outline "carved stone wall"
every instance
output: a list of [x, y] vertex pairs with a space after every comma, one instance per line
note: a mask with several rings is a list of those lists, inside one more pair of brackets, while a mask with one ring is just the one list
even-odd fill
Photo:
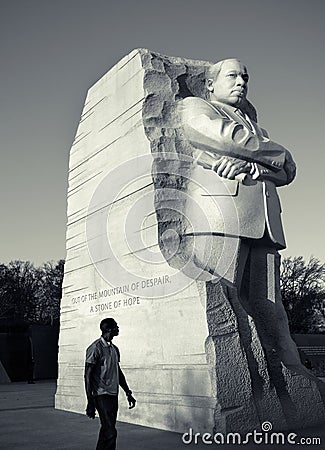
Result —
[[70, 152], [68, 199], [67, 250], [61, 309], [61, 325], [59, 345], [59, 376], [56, 397], [56, 408], [84, 413], [86, 402], [83, 383], [85, 348], [100, 335], [99, 322], [103, 317], [115, 317], [120, 327], [120, 335], [114, 341], [121, 351], [121, 365], [138, 402], [136, 408], [129, 412], [124, 396], [121, 394], [119, 419], [143, 425], [183, 432], [192, 424], [197, 424], [197, 430], [212, 430], [215, 399], [211, 392], [211, 385], [204, 345], [208, 332], [204, 308], [199, 301], [196, 283], [169, 266], [159, 249], [154, 187], [152, 173], [153, 158], [149, 138], [149, 123], [162, 106], [151, 92], [157, 88], [161, 93], [171, 80], [164, 71], [156, 76], [157, 58], [147, 50], [134, 50], [107, 73], [88, 92], [75, 139]]

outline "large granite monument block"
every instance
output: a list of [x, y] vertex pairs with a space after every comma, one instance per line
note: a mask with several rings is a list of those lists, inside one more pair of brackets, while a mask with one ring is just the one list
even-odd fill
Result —
[[[234, 277], [235, 268], [232, 264], [242, 228], [242, 209], [236, 202], [244, 177], [227, 185], [216, 186], [213, 171], [194, 163], [193, 147], [184, 131], [177, 102], [189, 97], [207, 98], [204, 73], [211, 63], [160, 55], [143, 49], [133, 51], [116, 65], [89, 90], [70, 155], [68, 202], [67, 253], [61, 309], [61, 325], [59, 347], [59, 376], [55, 408], [83, 412], [86, 405], [83, 380], [85, 349], [99, 334], [99, 321], [105, 317], [114, 317], [120, 328], [120, 336], [114, 341], [121, 351], [121, 365], [138, 402], [136, 408], [129, 412], [126, 402], [120, 402], [119, 420], [185, 433], [191, 427], [200, 432], [225, 431], [248, 432], [260, 428], [263, 422], [270, 421], [276, 430], [317, 424], [325, 418], [320, 383], [301, 366], [284, 365], [274, 348], [269, 351], [262, 320], [240, 302], [232, 285], [227, 280]], [[222, 227], [222, 236], [235, 236], [233, 241], [214, 239], [216, 222]], [[227, 206], [221, 205], [218, 199], [228, 194]], [[266, 307], [266, 314], [273, 314], [273, 302]], [[271, 283], [266, 288], [271, 297], [275, 288]], [[246, 113], [253, 111], [253, 106], [247, 103]], [[275, 255], [267, 255], [273, 262]], [[271, 279], [268, 271], [265, 279]]]

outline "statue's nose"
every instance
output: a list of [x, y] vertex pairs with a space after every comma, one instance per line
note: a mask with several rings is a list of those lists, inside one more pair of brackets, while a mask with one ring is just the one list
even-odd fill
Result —
[[240, 75], [238, 75], [237, 78], [237, 85], [245, 86], [247, 84], [245, 79]]

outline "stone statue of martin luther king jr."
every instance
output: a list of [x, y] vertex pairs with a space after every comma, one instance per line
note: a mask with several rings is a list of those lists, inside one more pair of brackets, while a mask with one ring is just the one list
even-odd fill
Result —
[[191, 203], [200, 207], [207, 219], [203, 221], [198, 218], [198, 213], [189, 205], [187, 212], [192, 228], [189, 235], [195, 235], [195, 263], [209, 273], [218, 277], [235, 291], [240, 303], [253, 319], [265, 353], [292, 368], [300, 366], [300, 359], [295, 345], [290, 336], [287, 318], [281, 299], [280, 286], [280, 260], [278, 249], [285, 249], [285, 241], [281, 220], [281, 208], [276, 188], [291, 183], [295, 177], [296, 167], [290, 152], [281, 145], [271, 140], [266, 131], [257, 124], [256, 111], [246, 98], [249, 76], [246, 67], [238, 59], [227, 59], [211, 66], [207, 73], [206, 84], [210, 97], [209, 101], [196, 97], [188, 97], [178, 102], [178, 108], [185, 137], [192, 147], [194, 161], [191, 194], [195, 201]]

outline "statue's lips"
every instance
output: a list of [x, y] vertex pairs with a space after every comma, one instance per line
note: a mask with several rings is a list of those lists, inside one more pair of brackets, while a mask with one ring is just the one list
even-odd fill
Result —
[[232, 93], [233, 94], [241, 97], [245, 96], [245, 91], [233, 90]]

